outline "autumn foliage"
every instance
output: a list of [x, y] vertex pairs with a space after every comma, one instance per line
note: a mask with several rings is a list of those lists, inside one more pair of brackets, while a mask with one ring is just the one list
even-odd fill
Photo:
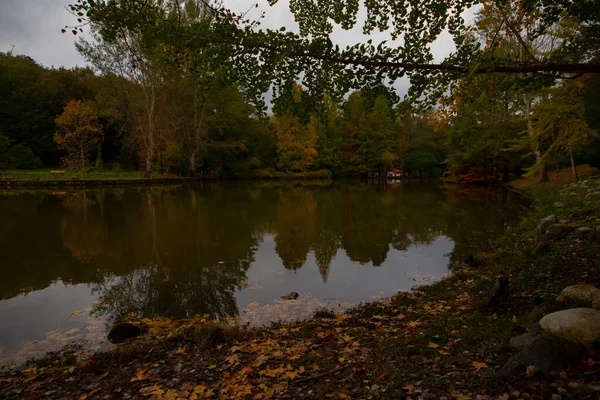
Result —
[[58, 145], [60, 149], [68, 153], [62, 160], [62, 163], [67, 167], [79, 170], [85, 170], [90, 164], [90, 153], [97, 148], [97, 143], [103, 139], [102, 130], [98, 122], [97, 116], [94, 110], [81, 101], [72, 100], [66, 105], [62, 114], [56, 118], [55, 122], [56, 126], [56, 131], [54, 135], [54, 140]]

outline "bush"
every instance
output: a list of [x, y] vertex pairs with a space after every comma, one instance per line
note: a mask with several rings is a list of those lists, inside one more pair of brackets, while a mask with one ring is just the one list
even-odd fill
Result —
[[33, 170], [41, 168], [42, 164], [39, 158], [33, 154], [33, 152], [28, 148], [21, 144], [18, 144], [13, 146], [9, 149], [7, 154], [8, 164], [9, 168], [14, 169]]
[[10, 146], [10, 140], [5, 136], [1, 134], [0, 135], [0, 170], [7, 169], [9, 169], [8, 151]]

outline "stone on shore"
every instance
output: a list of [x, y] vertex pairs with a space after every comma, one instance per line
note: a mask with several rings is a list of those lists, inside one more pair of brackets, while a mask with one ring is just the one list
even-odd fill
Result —
[[561, 292], [557, 299], [560, 302], [571, 301], [580, 303], [585, 304], [588, 306], [592, 305], [596, 298], [600, 297], [600, 290], [594, 286], [587, 284], [578, 284], [576, 285], [568, 286]]
[[540, 326], [545, 333], [577, 343], [587, 345], [600, 341], [600, 311], [589, 308], [576, 308], [555, 312], [542, 318], [540, 322]]
[[542, 219], [539, 223], [537, 227], [537, 229], [538, 233], [543, 234], [544, 234], [550, 225], [556, 224], [557, 220], [555, 215], [551, 215], [547, 217]]
[[561, 338], [548, 335], [541, 335], [527, 346], [510, 361], [504, 365], [497, 375], [499, 378], [503, 379], [515, 376], [525, 372], [529, 366], [533, 366], [539, 369], [542, 374], [548, 377], [552, 371], [562, 371], [576, 360], [580, 356], [585, 352], [585, 348], [578, 344]]
[[127, 340], [138, 336], [142, 334], [140, 327], [132, 323], [128, 322], [122, 322], [114, 325], [109, 332], [107, 338], [113, 343], [121, 343]]

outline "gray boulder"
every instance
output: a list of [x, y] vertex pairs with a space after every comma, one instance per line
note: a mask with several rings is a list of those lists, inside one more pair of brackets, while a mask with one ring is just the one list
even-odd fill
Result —
[[570, 232], [574, 229], [571, 225], [565, 224], [553, 224], [548, 227], [546, 231], [546, 234], [552, 236], [558, 236], [566, 234]]
[[547, 217], [542, 219], [541, 219], [537, 227], [537, 229], [538, 233], [543, 234], [545, 233], [548, 227], [554, 224], [556, 224], [557, 220], [555, 215], [551, 215]]
[[540, 320], [540, 325], [544, 333], [569, 340], [573, 342], [585, 345], [593, 344], [600, 341], [600, 311], [589, 308], [576, 308], [555, 312], [545, 316]]
[[535, 323], [539, 323], [539, 322], [548, 312], [548, 308], [546, 305], [542, 304], [541, 305], [535, 306], [529, 314], [528, 314], [527, 318], [527, 322], [531, 325]]
[[594, 300], [600, 296], [600, 290], [594, 286], [587, 284], [578, 284], [576, 285], [568, 286], [561, 292], [557, 299], [558, 302], [570, 301], [585, 304], [589, 306], [593, 304]]
[[534, 366], [538, 368], [542, 374], [548, 377], [552, 371], [562, 371], [572, 363], [585, 352], [585, 348], [577, 344], [564, 339], [547, 335], [541, 335], [528, 345], [511, 360], [502, 367], [496, 376], [502, 379], [509, 378], [524, 373], [529, 366]]
[[511, 351], [514, 354], [521, 352], [525, 348], [533, 343], [539, 336], [540, 338], [540, 333], [528, 332], [511, 338], [509, 343]]
[[593, 228], [589, 227], [582, 227], [578, 228], [578, 230], [580, 233], [585, 233], [583, 234], [591, 233], [593, 230]]

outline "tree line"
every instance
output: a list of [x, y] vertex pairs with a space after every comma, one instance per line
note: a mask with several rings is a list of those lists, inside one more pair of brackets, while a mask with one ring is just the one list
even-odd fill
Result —
[[[597, 111], [598, 75], [590, 74], [598, 60], [596, 37], [599, 31], [594, 9], [576, 6], [564, 9], [562, 3], [545, 2], [536, 8], [526, 1], [482, 2], [473, 23], [463, 21], [458, 12], [465, 4], [448, 3], [444, 12], [402, 8], [402, 2], [361, 5], [371, 11], [363, 29], [391, 31], [391, 35], [415, 38], [396, 51], [405, 61], [380, 61], [394, 53], [382, 43], [377, 46], [370, 41], [341, 50], [328, 39], [333, 24], [348, 30], [355, 25], [359, 5], [342, 4], [330, 13], [316, 13], [309, 0], [296, 2], [291, 6], [300, 25], [300, 33], [258, 29], [259, 21], [201, 0], [121, 1], [81, 1], [71, 6], [79, 24], [90, 26], [92, 41], [78, 40], [77, 48], [91, 67], [71, 70], [47, 69], [24, 57], [1, 56], [5, 107], [1, 117], [0, 164], [20, 168], [62, 164], [80, 169], [111, 164], [151, 173], [208, 174], [222, 176], [268, 176], [291, 173], [355, 176], [397, 168], [414, 175], [441, 175], [445, 170], [460, 181], [490, 180], [528, 172], [546, 180], [548, 164], [559, 166], [581, 162], [598, 164]], [[428, 45], [445, 28], [453, 35], [456, 47], [443, 68], [432, 64]], [[412, 85], [402, 102], [387, 80], [395, 80], [408, 74]], [[413, 19], [403, 24], [392, 16], [405, 14]], [[267, 106], [264, 95], [271, 90], [274, 99]], [[419, 29], [418, 21], [430, 21]], [[17, 166], [18, 157], [27, 160]], [[74, 35], [83, 28], [73, 27]]]

